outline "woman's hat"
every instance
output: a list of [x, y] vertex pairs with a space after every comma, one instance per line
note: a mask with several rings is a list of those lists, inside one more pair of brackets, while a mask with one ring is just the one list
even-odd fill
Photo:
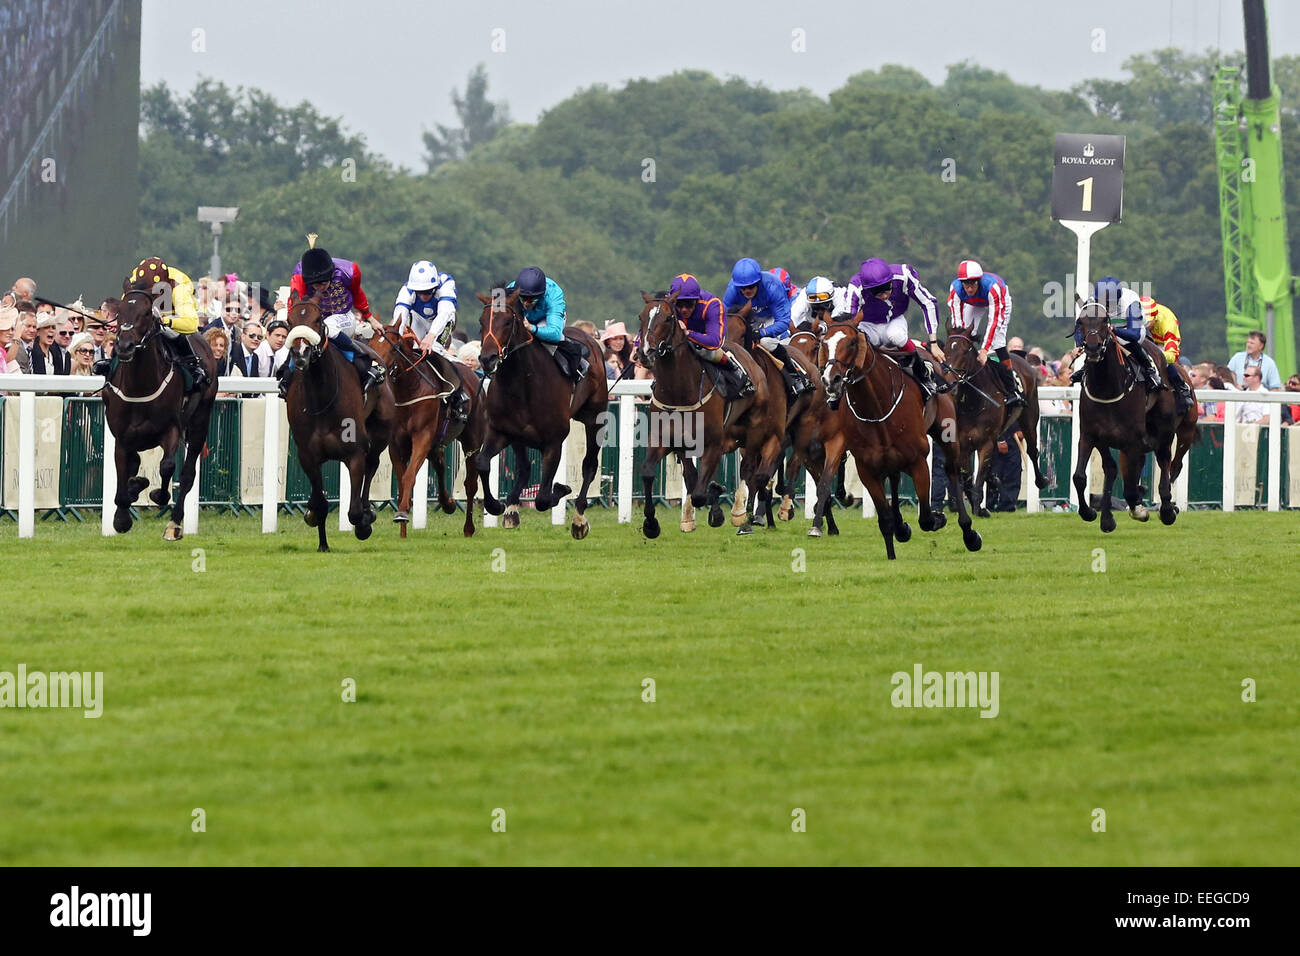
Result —
[[61, 321], [54, 312], [37, 313], [39, 316], [37, 326], [38, 331], [48, 327], [56, 327], [61, 324]]
[[80, 332], [73, 336], [68, 348], [69, 353], [75, 353], [77, 349], [85, 345], [90, 345], [93, 350], [94, 342], [89, 333], [84, 332]]
[[0, 309], [0, 331], [11, 330], [15, 328], [19, 314], [17, 309], [12, 306], [6, 306]]
[[603, 342], [613, 337], [619, 336], [628, 337], [628, 332], [623, 322], [613, 322], [607, 324], [605, 329], [600, 336], [600, 341]]

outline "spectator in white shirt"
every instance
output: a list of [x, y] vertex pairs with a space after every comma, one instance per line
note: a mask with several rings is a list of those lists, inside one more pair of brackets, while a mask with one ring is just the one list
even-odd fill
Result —
[[[1268, 404], [1260, 402], [1237, 402], [1236, 422], [1240, 423], [1268, 424], [1270, 409]], [[1244, 373], [1245, 392], [1267, 393], [1268, 389], [1263, 386], [1261, 379], [1261, 370], [1259, 366], [1248, 366]]]

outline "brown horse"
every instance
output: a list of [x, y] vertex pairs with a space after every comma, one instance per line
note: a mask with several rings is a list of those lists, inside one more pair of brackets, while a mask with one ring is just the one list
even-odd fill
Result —
[[[458, 382], [447, 382], [420, 348], [418, 341], [410, 331], [400, 335], [393, 327], [384, 327], [373, 347], [388, 370], [388, 380], [393, 390], [396, 418], [389, 445], [390, 457], [399, 482], [399, 494], [394, 522], [399, 523], [401, 537], [406, 538], [416, 481], [421, 467], [432, 455], [431, 465], [437, 481], [439, 504], [445, 514], [455, 513], [456, 505], [445, 480], [446, 461], [445, 450], [454, 440], [460, 443], [465, 463], [466, 515], [463, 531], [465, 538], [475, 534], [474, 501], [478, 491], [478, 473], [474, 456], [481, 446], [486, 429], [486, 419], [478, 376], [468, 367], [456, 362], [450, 363], [459, 377]], [[451, 422], [444, 399], [458, 384], [462, 385], [469, 397], [470, 416], [466, 422]]]
[[[1099, 450], [1106, 482], [1101, 495], [1101, 530], [1109, 534], [1116, 526], [1111, 507], [1111, 491], [1118, 473], [1111, 449], [1120, 451], [1125, 500], [1131, 517], [1139, 521], [1149, 520], [1149, 512], [1140, 502], [1139, 477], [1147, 452], [1154, 452], [1160, 471], [1160, 518], [1165, 525], [1173, 525], [1179, 512], [1172, 500], [1171, 482], [1181, 473], [1186, 453], [1195, 440], [1198, 415], [1196, 403], [1181, 417], [1175, 413], [1175, 394], [1171, 389], [1148, 393], [1142, 380], [1131, 366], [1101, 304], [1091, 300], [1083, 305], [1078, 320], [1082, 331], [1085, 363], [1078, 408], [1080, 428], [1077, 466], [1072, 478], [1079, 498], [1079, 515], [1086, 521], [1096, 520], [1097, 513], [1088, 500], [1087, 471], [1092, 449]], [[1154, 347], [1148, 340], [1142, 347]], [[1177, 374], [1187, 376], [1180, 367]]]
[[[820, 534], [820, 523], [826, 511], [836, 468], [845, 450], [852, 452], [859, 475], [877, 507], [879, 528], [890, 560], [895, 558], [894, 540], [907, 541], [911, 534], [898, 509], [897, 475], [910, 473], [918, 498], [918, 523], [923, 531], [935, 531], [947, 524], [943, 512], [931, 512], [929, 500], [930, 472], [927, 458], [930, 448], [927, 435], [933, 435], [946, 451], [949, 480], [955, 480], [957, 451], [955, 412], [950, 396], [940, 395], [925, 403], [919, 385], [891, 359], [872, 347], [852, 320], [831, 323], [822, 338], [817, 355], [830, 406], [839, 419], [839, 427], [825, 442], [826, 465], [818, 483], [818, 504], [810, 536]], [[959, 521], [967, 550], [978, 551], [983, 539], [973, 528], [963, 502], [959, 499]], [[893, 478], [892, 502], [885, 501], [885, 479]]]
[[330, 346], [319, 306], [313, 299], [297, 300], [288, 310], [290, 329], [284, 344], [295, 367], [286, 397], [288, 420], [297, 448], [300, 463], [311, 484], [312, 491], [304, 521], [318, 530], [320, 552], [329, 552], [326, 531], [328, 504], [323, 491], [322, 466], [325, 461], [338, 461], [348, 469], [351, 495], [347, 513], [358, 541], [370, 537], [375, 514], [369, 503], [370, 484], [382, 454], [388, 444], [395, 417], [393, 392], [385, 381], [363, 399], [362, 387], [352, 363], [335, 347]]
[[[480, 320], [482, 346], [479, 361], [491, 384], [486, 386], [487, 429], [476, 459], [486, 511], [497, 516], [506, 511], [503, 528], [519, 526], [519, 501], [528, 477], [527, 448], [536, 448], [542, 452], [542, 475], [534, 507], [546, 512], [572, 492], [567, 485], [553, 483], [564, 444], [569, 438], [571, 419], [583, 423], [586, 434], [586, 447], [582, 465], [583, 478], [570, 528], [573, 538], [584, 539], [591, 529], [585, 516], [587, 492], [598, 471], [602, 426], [608, 415], [608, 386], [600, 347], [590, 334], [573, 327], [563, 329], [567, 341], [585, 346], [591, 366], [576, 385], [562, 373], [549, 349], [529, 332], [518, 295], [499, 284], [491, 295], [477, 294], [484, 306]], [[504, 505], [494, 497], [489, 481], [490, 461], [508, 446], [514, 449], [518, 477]]]
[[118, 315], [118, 333], [113, 366], [103, 393], [106, 421], [114, 437], [117, 480], [113, 526], [118, 533], [127, 533], [133, 525], [130, 507], [149, 482], [139, 475], [140, 451], [161, 446], [160, 486], [148, 496], [160, 509], [171, 503], [170, 483], [176, 467], [175, 454], [184, 435], [185, 455], [180, 478], [179, 496], [164, 532], [164, 540], [182, 539], [185, 501], [194, 481], [198, 459], [204, 447], [217, 391], [216, 361], [207, 342], [195, 333], [188, 338], [209, 376], [209, 385], [201, 392], [184, 394], [184, 375], [166, 353], [153, 293], [138, 287], [124, 293]]
[[[780, 454], [787, 413], [786, 396], [782, 378], [774, 362], [756, 359], [728, 334], [724, 346], [735, 355], [754, 384], [753, 394], [728, 401], [689, 347], [689, 339], [675, 312], [676, 297], [666, 293], [658, 298], [642, 293], [644, 307], [640, 315], [641, 353], [647, 366], [655, 371], [647, 454], [641, 470], [645, 499], [644, 534], [652, 539], [660, 535], [652, 490], [658, 463], [668, 452], [677, 452], [682, 463], [691, 506], [683, 502], [683, 531], [694, 525], [692, 508], [709, 507], [709, 524], [715, 528], [724, 521], [717, 500], [722, 487], [713, 480], [722, 457], [739, 447], [743, 448], [740, 476], [748, 491], [746, 506], [738, 493], [731, 514], [740, 535], [751, 534], [755, 522], [750, 513], [765, 514], [768, 481], [773, 474]], [[666, 420], [670, 427], [656, 427]], [[691, 453], [700, 459], [696, 466]]]
[[[959, 487], [963, 488], [977, 517], [986, 518], [991, 516], [984, 503], [986, 487], [990, 487], [990, 494], [996, 501], [996, 487], [990, 464], [994, 443], [1017, 420], [1024, 437], [1026, 454], [1032, 466], [1037, 487], [1045, 488], [1050, 482], [1040, 469], [1038, 440], [1039, 406], [1037, 398], [1038, 380], [1033, 368], [1019, 355], [1011, 353], [1011, 369], [1021, 379], [1025, 398], [1025, 407], [1008, 409], [1001, 380], [989, 362], [981, 364], [978, 356], [979, 346], [973, 339], [971, 329], [949, 325], [944, 350], [946, 365], [943, 369], [955, 389], [962, 485], [949, 485], [951, 500], [956, 501]], [[973, 482], [969, 473], [971, 454], [978, 454], [978, 466]]]

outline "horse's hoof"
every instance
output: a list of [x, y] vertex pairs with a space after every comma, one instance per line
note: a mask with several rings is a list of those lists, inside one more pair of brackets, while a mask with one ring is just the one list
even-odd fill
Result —
[[354, 525], [354, 534], [358, 541], [363, 541], [369, 538], [374, 531], [371, 525], [363, 522]]
[[559, 504], [568, 496], [572, 493], [572, 489], [566, 485], [557, 483], [553, 485], [551, 499], [552, 504]]
[[1035, 481], [1036, 486], [1040, 489], [1044, 489], [1049, 486], [1051, 482], [1049, 478], [1045, 476], [1039, 476]]
[[483, 505], [484, 511], [489, 514], [495, 516], [501, 516], [504, 512], [504, 505], [498, 500], [489, 500], [485, 499]]
[[1079, 510], [1080, 517], [1086, 522], [1090, 522], [1095, 521], [1097, 517], [1097, 513], [1093, 508], [1086, 506], [1081, 506]]
[[692, 506], [698, 509], [706, 507], [709, 503], [709, 496], [706, 494], [693, 494], [690, 496]]
[[830, 536], [838, 536], [840, 532], [837, 525], [833, 525], [828, 522], [828, 526], [827, 531]]
[[740, 525], [737, 530], [737, 535], [750, 535], [754, 533], [753, 523], [746, 522]]
[[159, 508], [166, 507], [170, 502], [170, 498], [160, 487], [151, 492], [149, 496], [150, 500]]
[[1148, 521], [1150, 516], [1149, 510], [1143, 504], [1129, 509], [1130, 516], [1135, 520], [1142, 522]]
[[940, 510], [932, 513], [932, 531], [938, 531], [945, 527], [948, 522], [947, 516]]
[[457, 508], [456, 504], [454, 500], [450, 500], [446, 503], [441, 505], [441, 510], [446, 514], [453, 514], [456, 512]]
[[982, 546], [982, 538], [980, 534], [972, 528], [968, 528], [963, 531], [963, 542], [968, 551], [973, 552], [979, 551]]
[[520, 525], [520, 517], [518, 513], [509, 513], [504, 515], [501, 522], [501, 527], [505, 529], [517, 529]]
[[756, 511], [753, 517], [752, 524], [757, 527], [766, 527], [768, 524], [766, 516], [762, 511]]
[[398, 511], [392, 519], [394, 523], [406, 523], [410, 521], [410, 517], [407, 511]]
[[327, 544], [321, 544], [318, 548], [318, 553], [329, 553], [330, 550]]
[[465, 526], [463, 529], [463, 536], [466, 538], [472, 538], [476, 531], [476, 527], [471, 524]]
[[738, 527], [749, 523], [748, 515], [746, 511], [737, 512], [732, 510], [730, 517], [732, 525]]
[[181, 526], [172, 520], [167, 525], [164, 531], [163, 539], [169, 541], [176, 541], [183, 539], [183, 530]]
[[695, 531], [697, 526], [695, 520], [690, 520], [680, 522], [680, 530], [684, 533], [690, 533]]
[[1175, 524], [1178, 512], [1177, 508], [1171, 505], [1167, 507], [1163, 505], [1160, 509], [1160, 520], [1167, 526]]
[[643, 532], [646, 538], [651, 539], [657, 538], [660, 534], [660, 526], [658, 520], [653, 517], [646, 517], [643, 523]]
[[807, 537], [815, 537], [817, 538], [822, 537], [822, 531], [818, 528], [814, 526], [809, 529], [807, 533]]
[[725, 519], [721, 508], [716, 505], [709, 509], [708, 518], [708, 523], [710, 527], [717, 528], [724, 524]]
[[304, 522], [310, 527], [317, 527], [320, 522], [320, 518], [314, 510], [309, 508], [304, 514]]
[[123, 534], [129, 532], [133, 525], [133, 520], [130, 515], [129, 510], [123, 509], [116, 512], [113, 521], [113, 527], [116, 533]]
[[590, 529], [589, 523], [584, 516], [576, 515], [571, 525], [571, 535], [576, 540], [580, 540], [584, 539], [588, 536]]
[[1101, 516], [1100, 526], [1103, 533], [1110, 533], [1114, 531], [1116, 527], [1116, 523], [1113, 514], [1106, 513]]
[[[895, 537], [898, 542], [905, 543], [909, 541], [912, 535], [911, 527], [905, 522], [899, 522], [895, 531]], [[930, 530], [938, 530], [933, 528]]]
[[983, 519], [988, 518], [992, 515], [985, 507], [981, 507], [975, 510], [976, 516]]

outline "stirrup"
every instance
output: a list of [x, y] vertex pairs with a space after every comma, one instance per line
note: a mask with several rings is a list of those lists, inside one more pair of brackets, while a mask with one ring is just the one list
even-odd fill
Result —
[[462, 389], [458, 389], [446, 399], [449, 415], [452, 420], [458, 422], [467, 422], [469, 418], [470, 405], [468, 397]]

